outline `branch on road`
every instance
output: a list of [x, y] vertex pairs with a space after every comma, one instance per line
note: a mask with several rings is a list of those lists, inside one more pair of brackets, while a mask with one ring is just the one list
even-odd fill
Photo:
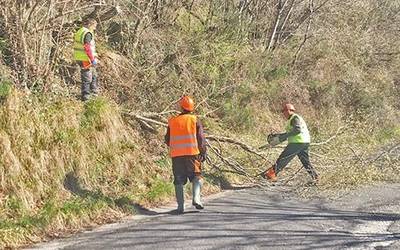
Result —
[[[209, 150], [209, 157], [207, 157], [207, 163], [219, 172], [233, 173], [241, 176], [251, 183], [255, 183], [255, 178], [259, 178], [259, 174], [260, 169], [264, 169], [266, 165], [270, 165], [274, 163], [268, 158], [268, 153], [258, 150], [262, 148], [265, 149], [282, 148], [285, 146], [278, 146], [272, 147], [267, 144], [262, 146], [258, 149], [240, 140], [220, 135], [207, 134], [206, 137]], [[167, 109], [160, 113], [144, 112], [134, 112], [124, 109], [123, 114], [125, 118], [129, 118], [128, 123], [133, 126], [132, 120], [136, 120], [140, 124], [143, 129], [152, 133], [157, 133], [159, 128], [168, 126], [166, 116], [178, 112], [174, 110], [167, 111]], [[335, 134], [324, 141], [310, 144], [313, 146], [319, 146], [327, 144], [333, 140], [342, 132], [345, 127], [343, 126], [338, 128]], [[247, 157], [246, 155], [242, 155], [242, 160], [239, 160], [238, 156], [238, 151], [226, 152], [229, 146], [233, 146], [248, 155], [256, 156], [261, 162], [255, 163], [258, 161], [251, 157]], [[287, 182], [291, 180], [295, 174], [287, 180]], [[298, 170], [296, 174], [300, 171]]]
[[[216, 169], [221, 172], [228, 172], [237, 174], [244, 177], [248, 180], [257, 176], [250, 174], [249, 171], [254, 169], [247, 168], [235, 159], [232, 154], [224, 155], [223, 153], [224, 144], [234, 145], [245, 152], [254, 155], [263, 160], [263, 165], [271, 163], [265, 152], [259, 152], [252, 146], [239, 140], [224, 136], [216, 135], [206, 135], [207, 145], [211, 152], [212, 157], [208, 157], [207, 162]], [[132, 119], [136, 120], [140, 124], [143, 129], [152, 133], [157, 133], [159, 127], [168, 127], [164, 114], [165, 115], [177, 112], [175, 111], [165, 111], [160, 113], [140, 112], [140, 113], [124, 110], [123, 113], [124, 117], [128, 118], [128, 124], [133, 126]], [[221, 168], [222, 165], [228, 168]]]

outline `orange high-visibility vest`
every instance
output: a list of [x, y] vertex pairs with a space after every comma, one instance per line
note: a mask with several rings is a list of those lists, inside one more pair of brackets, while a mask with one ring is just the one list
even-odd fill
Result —
[[189, 155], [198, 155], [200, 152], [198, 146], [196, 135], [196, 123], [197, 119], [195, 115], [188, 114], [184, 114], [171, 118], [168, 122], [169, 127], [170, 131], [170, 138], [169, 142], [170, 150], [170, 156], [173, 157]]

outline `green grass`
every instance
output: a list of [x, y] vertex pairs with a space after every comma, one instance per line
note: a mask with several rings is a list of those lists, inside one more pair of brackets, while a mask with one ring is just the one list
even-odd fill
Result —
[[3, 99], [9, 96], [11, 92], [12, 88], [12, 83], [10, 81], [4, 80], [0, 82], [0, 99]]
[[[74, 230], [93, 222], [101, 223], [135, 212], [133, 205], [141, 201], [141, 197], [155, 203], [171, 198], [173, 186], [160, 180], [168, 178], [170, 171], [165, 171], [168, 164], [167, 159], [161, 159], [158, 163], [146, 160], [151, 157], [129, 128], [125, 126], [115, 104], [105, 98], [97, 98], [85, 103], [60, 98], [55, 101], [45, 96], [22, 98], [17, 90], [11, 94], [4, 105], [0, 107], [1, 120], [0, 127], [0, 146], [3, 151], [3, 160], [0, 165], [0, 175], [9, 177], [0, 183], [6, 195], [0, 204], [0, 247], [15, 247], [41, 239], [54, 231], [65, 231]], [[7, 105], [10, 101], [14, 105]]]
[[78, 135], [78, 131], [75, 129], [70, 128], [66, 128], [55, 132], [54, 139], [56, 144], [57, 143], [66, 144], [71, 145], [75, 143], [77, 139]]
[[[0, 220], [0, 248], [13, 247], [17, 242], [21, 243], [27, 241], [33, 234], [40, 237], [46, 233], [46, 229], [55, 226], [62, 230], [67, 231], [76, 227], [79, 226], [81, 219], [86, 217], [94, 219], [105, 210], [109, 209], [113, 206], [110, 201], [101, 197], [97, 198], [90, 197], [84, 198], [76, 197], [58, 205], [52, 200], [47, 201], [42, 208], [33, 215], [27, 215], [13, 219], [4, 219]], [[67, 223], [63, 225], [53, 225], [58, 219], [62, 219]], [[78, 222], [75, 225], [73, 221]]]
[[[48, 85], [44, 79], [35, 79], [34, 94], [16, 89], [8, 79], [16, 79], [25, 72], [13, 72], [12, 56], [6, 56], [0, 64], [0, 148], [1, 156], [0, 177], [0, 236], [1, 244], [14, 247], [40, 239], [54, 231], [63, 231], [79, 228], [103, 217], [112, 218], [109, 214], [134, 214], [133, 204], [156, 205], [173, 198], [174, 188], [171, 179], [170, 159], [165, 154], [162, 138], [163, 130], [153, 134], [143, 130], [134, 120], [129, 127], [123, 120], [118, 107], [110, 98], [116, 98], [120, 105], [135, 112], [158, 112], [174, 108], [171, 104], [183, 93], [193, 94], [201, 105], [197, 111], [200, 115], [207, 114], [202, 120], [207, 133], [232, 137], [256, 146], [265, 142], [265, 135], [275, 129], [282, 129], [281, 114], [276, 111], [284, 101], [293, 101], [313, 126], [313, 138], [329, 138], [341, 124], [348, 124], [347, 132], [327, 144], [313, 150], [323, 157], [311, 156], [322, 176], [321, 189], [343, 189], [376, 182], [399, 179], [398, 163], [385, 159], [383, 167], [377, 164], [365, 164], [356, 157], [370, 154], [400, 136], [398, 112], [397, 70], [400, 64], [399, 58], [379, 58], [377, 53], [365, 53], [360, 49], [373, 30], [366, 35], [359, 29], [346, 30], [347, 24], [356, 13], [349, 7], [349, 13], [338, 18], [320, 13], [318, 21], [325, 24], [312, 26], [319, 39], [307, 40], [294, 67], [291, 63], [303, 37], [294, 33], [272, 53], [263, 51], [269, 22], [262, 11], [251, 20], [243, 14], [243, 20], [238, 19], [239, 12], [222, 0], [211, 3], [195, 3], [192, 11], [203, 20], [209, 19], [205, 25], [179, 5], [163, 6], [155, 19], [150, 17], [138, 26], [138, 35], [146, 28], [143, 36], [137, 37], [126, 34], [128, 42], [118, 45], [127, 57], [116, 51], [112, 51], [106, 40], [100, 41], [102, 58], [101, 81], [106, 98], [100, 97], [82, 103], [71, 98], [76, 89], [59, 80], [59, 71], [49, 72]], [[258, 167], [264, 168], [266, 163], [256, 159], [236, 146], [214, 143], [226, 157], [234, 157], [241, 164], [256, 172]], [[208, 177], [212, 185], [229, 186], [231, 181], [239, 182], [244, 181], [238, 175], [219, 172], [215, 169], [209, 169]], [[39, 54], [40, 60], [28, 48], [26, 73], [41, 73], [43, 65], [30, 64], [41, 61], [49, 55]], [[128, 16], [121, 16], [121, 27], [133, 27], [137, 21]], [[377, 32], [375, 38], [396, 45], [398, 38], [391, 41], [384, 37], [390, 32]], [[267, 153], [268, 161], [274, 161], [281, 151], [276, 150]], [[7, 41], [0, 38], [0, 51], [5, 52], [8, 46]], [[59, 55], [71, 55], [69, 48], [61, 48]], [[66, 65], [73, 61], [67, 56], [61, 62]], [[58, 91], [63, 95], [54, 95], [52, 91]], [[385, 18], [376, 18], [372, 20], [389, 20]], [[70, 172], [76, 177], [68, 179]], [[44, 94], [43, 86], [49, 87]], [[377, 27], [388, 27], [380, 23]]]
[[159, 202], [166, 199], [166, 198], [171, 197], [174, 193], [174, 186], [172, 182], [173, 181], [167, 180], [157, 179], [152, 183], [151, 184], [150, 189], [147, 193], [143, 195], [142, 199], [143, 199], [151, 203], [154, 203]]
[[284, 78], [288, 76], [289, 72], [288, 73], [288, 68], [284, 66], [279, 66], [281, 67], [278, 67], [266, 72], [264, 76], [264, 78], [268, 81], [278, 80]]
[[84, 129], [91, 129], [93, 128], [97, 130], [100, 130], [104, 128], [104, 124], [102, 123], [103, 119], [102, 115], [106, 115], [106, 114], [109, 109], [109, 105], [106, 99], [100, 97], [98, 98], [90, 99], [90, 100], [86, 102], [84, 106], [85, 108], [81, 122], [81, 127]]
[[3, 51], [7, 49], [8, 46], [7, 41], [6, 39], [0, 37], [0, 54], [4, 52]]
[[389, 127], [384, 127], [380, 128], [374, 136], [374, 139], [379, 143], [385, 143], [393, 139], [394, 138], [400, 138], [400, 126], [387, 126]]
[[158, 166], [163, 169], [169, 170], [171, 167], [171, 158], [170, 160], [169, 156], [165, 156], [155, 161], [155, 164]]

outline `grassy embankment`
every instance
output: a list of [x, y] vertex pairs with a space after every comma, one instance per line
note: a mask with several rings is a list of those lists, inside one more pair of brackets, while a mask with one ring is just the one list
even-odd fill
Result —
[[[398, 102], [398, 57], [388, 58], [377, 52], [369, 53], [371, 48], [386, 49], [379, 41], [390, 41], [392, 34], [364, 28], [361, 24], [379, 28], [386, 19], [368, 19], [368, 12], [361, 9], [333, 5], [319, 11], [312, 30], [313, 39], [307, 40], [294, 66], [293, 59], [303, 38], [303, 33], [296, 34], [271, 52], [266, 50], [255, 29], [245, 33], [246, 21], [241, 27], [235, 12], [230, 14], [215, 12], [207, 26], [184, 10], [171, 11], [177, 18], [146, 26], [146, 30], [133, 48], [128, 31], [121, 36], [129, 42], [116, 45], [99, 31], [98, 44], [101, 63], [99, 68], [104, 96], [84, 104], [75, 99], [79, 77], [76, 71], [72, 76], [75, 87], [67, 84], [67, 79], [59, 74], [66, 65], [73, 65], [70, 54], [71, 46], [65, 48], [63, 62], [54, 72], [54, 84], [47, 84], [48, 92], [36, 91], [32, 93], [16, 88], [8, 79], [13, 79], [12, 64], [5, 61], [1, 65], [0, 148], [0, 247], [21, 245], [41, 240], [47, 235], [57, 236], [62, 232], [78, 230], [99, 223], [105, 223], [135, 212], [135, 206], [156, 205], [173, 198], [170, 165], [162, 139], [163, 129], [156, 133], [146, 132], [136, 121], [129, 125], [122, 117], [122, 108], [140, 112], [159, 112], [172, 109], [171, 105], [183, 92], [193, 94], [200, 105], [197, 110], [209, 133], [233, 137], [255, 147], [264, 143], [265, 134], [282, 129], [285, 123], [279, 112], [282, 101], [292, 101], [308, 123], [315, 142], [325, 141], [343, 126], [343, 131], [327, 144], [312, 147], [312, 161], [322, 177], [320, 187], [304, 188], [312, 193], [323, 191], [332, 193], [361, 185], [385, 181], [399, 181], [398, 157], [385, 153], [375, 161], [376, 157], [398, 142], [400, 136]], [[221, 144], [225, 156], [233, 155], [250, 174], [258, 172], [275, 160], [281, 149], [267, 150], [268, 163], [231, 145]], [[243, 182], [243, 178], [231, 173], [223, 173], [208, 165], [208, 191], [215, 191], [222, 182]], [[200, 4], [193, 8], [200, 18], [206, 19], [208, 7]], [[300, 162], [294, 161], [281, 177], [288, 177], [297, 170]], [[302, 188], [307, 176], [302, 170], [295, 179], [295, 186]], [[135, 24], [134, 15], [122, 17], [121, 24]], [[1, 38], [1, 52], [6, 51], [11, 42]], [[347, 15], [330, 15], [336, 11], [341, 11]], [[219, 167], [231, 170], [226, 164]], [[211, 157], [217, 162], [217, 157], [211, 153]], [[248, 37], [254, 35], [254, 41]]]

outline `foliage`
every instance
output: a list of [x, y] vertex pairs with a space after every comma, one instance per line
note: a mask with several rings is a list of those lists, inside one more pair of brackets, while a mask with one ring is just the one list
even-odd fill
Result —
[[146, 202], [155, 203], [165, 199], [165, 197], [169, 197], [173, 195], [174, 193], [174, 187], [171, 181], [167, 181], [158, 179], [155, 179], [153, 183], [151, 185], [151, 189], [145, 194], [143, 198]]
[[109, 108], [106, 100], [102, 98], [96, 98], [90, 100], [86, 102], [84, 106], [85, 108], [81, 122], [81, 127], [85, 128], [89, 128], [93, 129], [94, 128], [100, 130], [102, 126], [102, 117], [106, 115]]
[[[122, 120], [121, 111], [127, 109], [137, 112], [168, 112], [182, 94], [192, 94], [199, 105], [197, 109], [208, 133], [223, 134], [259, 145], [264, 144], [265, 135], [283, 127], [280, 111], [281, 103], [291, 101], [308, 122], [314, 141], [322, 141], [344, 124], [347, 132], [315, 151], [322, 158], [314, 158], [319, 171], [323, 173], [322, 187], [335, 189], [384, 180], [398, 181], [397, 162], [389, 157], [375, 163], [360, 161], [359, 156], [372, 154], [399, 139], [399, 76], [400, 58], [394, 48], [398, 48], [399, 5], [389, 0], [344, 1], [334, 0], [287, 1], [286, 5], [275, 4], [279, 1], [161, 1], [157, 0], [121, 1], [89, 1], [78, 0], [56, 1], [0, 1], [0, 68], [1, 79], [0, 86], [0, 236], [3, 246], [18, 246], [52, 231], [78, 228], [92, 220], [100, 220], [105, 213], [112, 219], [132, 211], [137, 202], [154, 205], [169, 199], [173, 196], [169, 165], [160, 134], [149, 134], [132, 122], [133, 130]], [[103, 96], [81, 103], [73, 99], [79, 92], [79, 73], [72, 59], [72, 34], [88, 16], [98, 17], [99, 25], [96, 36], [100, 58], [99, 79]], [[266, 163], [250, 158], [233, 146], [223, 150], [235, 155], [241, 163], [264, 168]], [[218, 173], [207, 176], [214, 185], [229, 186], [229, 181], [241, 181], [237, 176]], [[280, 152], [271, 151], [267, 160], [273, 162]]]
[[12, 87], [12, 83], [10, 81], [4, 80], [0, 82], [0, 99], [4, 100], [6, 98], [10, 95]]

